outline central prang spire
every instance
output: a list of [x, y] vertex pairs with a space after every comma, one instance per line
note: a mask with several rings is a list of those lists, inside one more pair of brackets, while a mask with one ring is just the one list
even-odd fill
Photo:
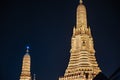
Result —
[[77, 6], [76, 17], [76, 24], [74, 28], [73, 29], [73, 34], [71, 40], [71, 42], [70, 57], [69, 62], [67, 68], [65, 71], [65, 72], [64, 76], [59, 78], [59, 80], [93, 80], [94, 77], [100, 72], [101, 72], [100, 68], [99, 68], [95, 57], [95, 53], [94, 44], [91, 32], [90, 27], [88, 27], [87, 22], [87, 17], [86, 8], [83, 4], [83, 1], [81, 0], [79, 2], [79, 5]]

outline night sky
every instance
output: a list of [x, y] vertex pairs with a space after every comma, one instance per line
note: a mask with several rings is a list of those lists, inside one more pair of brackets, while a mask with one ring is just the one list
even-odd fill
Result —
[[[36, 74], [36, 80], [58, 80], [58, 76], [63, 76], [65, 70], [68, 64], [70, 53], [69, 54], [70, 49], [71, 39], [73, 26], [76, 24], [76, 8], [79, 2], [79, 0], [8, 0], [4, 0], [0, 2], [0, 80], [19, 80], [20, 74], [21, 73], [22, 59], [25, 53], [26, 47], [28, 45], [30, 46], [31, 64], [31, 74]], [[99, 65], [102, 70], [103, 73], [108, 77], [118, 68], [120, 67], [120, 19], [120, 6], [118, 0], [84, 0], [84, 3], [87, 9], [88, 19], [88, 25], [90, 25], [92, 32], [92, 33], [94, 40], [94, 45], [96, 52], [96, 57]]]

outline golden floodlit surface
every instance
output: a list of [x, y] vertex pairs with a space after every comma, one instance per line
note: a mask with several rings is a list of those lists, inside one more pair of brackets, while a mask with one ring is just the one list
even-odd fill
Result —
[[91, 27], [87, 26], [87, 18], [86, 9], [84, 5], [83, 6], [83, 2], [84, 1], [80, 0], [80, 2], [77, 8], [76, 17], [77, 21], [76, 19], [76, 25], [73, 29], [73, 33], [71, 41], [71, 46], [69, 63], [64, 75], [64, 76], [59, 78], [59, 80], [91, 80], [100, 72], [101, 72], [100, 68], [99, 68], [95, 57], [95, 53], [93, 41], [93, 37], [92, 37], [90, 28]]
[[27, 47], [26, 53], [23, 58], [22, 70], [20, 78], [20, 80], [31, 80], [31, 76], [30, 67], [31, 64], [29, 63], [31, 62], [29, 53], [29, 49]]

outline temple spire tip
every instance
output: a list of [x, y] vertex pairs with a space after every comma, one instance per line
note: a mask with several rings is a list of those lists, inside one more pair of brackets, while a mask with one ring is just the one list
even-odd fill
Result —
[[80, 0], [81, 5], [83, 2], [83, 0]]
[[30, 47], [28, 45], [26, 48], [26, 52], [29, 53], [29, 51]]

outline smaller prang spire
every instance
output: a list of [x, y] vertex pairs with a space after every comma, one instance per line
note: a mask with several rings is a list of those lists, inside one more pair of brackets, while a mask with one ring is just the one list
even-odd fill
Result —
[[81, 5], [83, 2], [83, 0], [80, 0]]
[[27, 46], [26, 49], [26, 53], [23, 58], [22, 67], [21, 76], [20, 74], [20, 79], [18, 80], [31, 80], [31, 59], [29, 53], [29, 46]]

